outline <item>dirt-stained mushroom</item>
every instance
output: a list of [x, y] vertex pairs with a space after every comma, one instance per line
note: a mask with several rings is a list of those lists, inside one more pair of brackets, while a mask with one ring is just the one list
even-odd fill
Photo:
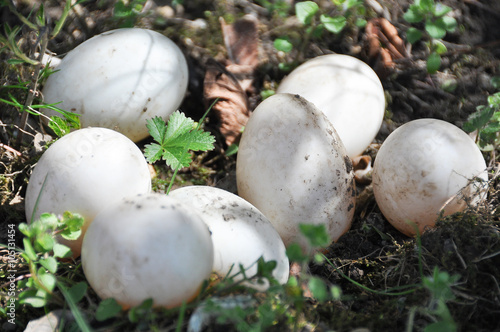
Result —
[[[179, 107], [185, 95], [188, 82], [188, 69], [185, 57], [177, 45], [168, 38], [155, 31], [137, 28], [110, 30], [86, 41], [68, 53], [57, 67], [57, 71], [48, 77], [43, 90], [45, 103], [61, 103], [57, 106], [67, 111], [80, 114], [82, 127], [104, 127], [119, 131], [135, 142], [145, 138], [149, 135], [145, 120], [158, 116], [165, 119]], [[46, 115], [61, 115], [57, 112], [46, 109]]]
[[[257, 273], [257, 260], [262, 257], [266, 261], [275, 261], [277, 265], [273, 272], [274, 278], [282, 284], [287, 282], [289, 274], [289, 262], [285, 251], [285, 247], [278, 233], [268, 219], [258, 210], [243, 198], [222, 189], [206, 186], [187, 186], [171, 191], [169, 196], [183, 201], [197, 209], [212, 233], [212, 239], [214, 246], [214, 264], [213, 271], [222, 277], [236, 275], [235, 280], [241, 280], [240, 265], [245, 269], [245, 273], [249, 278]], [[267, 282], [260, 283], [256, 281], [247, 285], [261, 291], [268, 288]]]
[[486, 164], [481, 152], [473, 140], [459, 128], [445, 121], [434, 119], [420, 119], [406, 123], [391, 133], [382, 145], [375, 159], [372, 182], [375, 198], [382, 213], [393, 226], [406, 235], [412, 236], [416, 234], [414, 223], [422, 233], [427, 227], [433, 227], [440, 214], [447, 215], [464, 210], [468, 204], [472, 206], [478, 204], [486, 195], [485, 187], [487, 182]]
[[26, 217], [28, 222], [35, 220], [44, 212], [62, 214], [66, 211], [81, 214], [85, 220], [81, 235], [76, 241], [60, 240], [72, 249], [74, 258], [79, 256], [83, 237], [85, 231], [98, 212], [125, 196], [129, 195], [150, 193], [151, 189], [151, 180], [148, 165], [140, 149], [127, 137], [115, 131], [105, 128], [84, 128], [68, 134], [54, 143], [45, 151], [36, 165], [30, 178], [26, 194]]
[[125, 308], [141, 304], [144, 300], [152, 299], [154, 307], [175, 307], [194, 298], [199, 292], [204, 281], [210, 277], [213, 261], [213, 246], [209, 230], [199, 214], [175, 199], [158, 193], [127, 197], [98, 214], [88, 229], [83, 242], [82, 251], [82, 264], [85, 275], [90, 285], [102, 299], [113, 298]]
[[385, 111], [385, 99], [384, 90], [379, 78], [370, 66], [358, 59], [348, 55], [330, 54], [312, 58], [293, 70], [288, 76], [284, 78], [277, 89], [277, 93], [287, 93], [298, 94], [311, 102], [319, 109], [324, 112], [335, 128], [345, 147], [349, 157], [353, 158], [359, 155], [366, 149], [376, 136], [381, 126]]
[[308, 249], [308, 243], [299, 231], [299, 223], [324, 224], [332, 239], [336, 240], [349, 229], [354, 212], [355, 192], [351, 160], [347, 155], [344, 147], [334, 128], [326, 116], [311, 103], [298, 95], [284, 94], [275, 94], [262, 102], [252, 113], [241, 139], [237, 160], [237, 180], [238, 194], [259, 209], [271, 222], [281, 236], [286, 246], [298, 241], [304, 249]]

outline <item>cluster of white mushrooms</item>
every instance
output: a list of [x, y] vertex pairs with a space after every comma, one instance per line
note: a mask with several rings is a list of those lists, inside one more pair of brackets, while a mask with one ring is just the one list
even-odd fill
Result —
[[[80, 114], [83, 128], [70, 133], [50, 146], [42, 156], [33, 171], [26, 194], [26, 216], [28, 221], [34, 220], [43, 212], [61, 214], [65, 211], [80, 213], [86, 220], [80, 240], [66, 242], [76, 257], [81, 255], [84, 272], [92, 287], [101, 298], [113, 297], [125, 308], [139, 304], [145, 299], [152, 298], [155, 306], [174, 307], [196, 296], [203, 282], [213, 271], [222, 276], [238, 274], [241, 265], [249, 276], [256, 272], [256, 261], [261, 257], [278, 262], [273, 276], [281, 283], [288, 281], [289, 263], [285, 247], [297, 241], [306, 252], [312, 250], [299, 231], [300, 223], [323, 224], [334, 241], [349, 229], [355, 210], [356, 190], [351, 159], [361, 154], [375, 138], [382, 123], [385, 109], [384, 91], [379, 79], [370, 67], [361, 61], [347, 55], [324, 55], [308, 61], [297, 68], [281, 82], [276, 94], [263, 101], [252, 113], [241, 140], [237, 160], [238, 195], [213, 187], [193, 186], [175, 189], [168, 196], [151, 192], [151, 180], [146, 160], [135, 142], [147, 136], [146, 120], [155, 116], [166, 118], [179, 106], [186, 92], [188, 72], [185, 58], [179, 48], [162, 34], [143, 29], [121, 29], [99, 35], [78, 46], [65, 57], [45, 85], [43, 92], [47, 103], [62, 101], [60, 108]], [[375, 197], [383, 214], [396, 228], [408, 235], [416, 234], [412, 222], [421, 230], [434, 224], [441, 211], [452, 213], [481, 200], [470, 180], [477, 178], [486, 179], [484, 159], [472, 140], [457, 127], [442, 121], [427, 119], [414, 121], [400, 127], [383, 143], [374, 165], [373, 182]], [[247, 285], [264, 291], [268, 284], [256, 282]]]

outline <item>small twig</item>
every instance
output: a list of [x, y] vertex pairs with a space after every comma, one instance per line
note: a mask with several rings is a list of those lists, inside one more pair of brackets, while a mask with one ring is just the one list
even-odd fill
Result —
[[13, 153], [19, 157], [23, 156], [22, 155], [22, 153], [15, 149], [9, 146], [2, 143], [0, 143], [0, 148], [2, 148], [8, 151]]
[[455, 243], [453, 240], [454, 239], [451, 239], [451, 243], [455, 252], [461, 263], [465, 271], [467, 269], [467, 265], [465, 261], [462, 256], [461, 256]]
[[15, 280], [9, 281], [7, 282], [1, 285], [0, 284], [0, 289], [4, 288], [8, 286], [13, 282], [16, 282], [22, 280], [26, 278], [30, 278], [32, 276], [30, 272], [29, 274], [21, 275], [14, 279]]

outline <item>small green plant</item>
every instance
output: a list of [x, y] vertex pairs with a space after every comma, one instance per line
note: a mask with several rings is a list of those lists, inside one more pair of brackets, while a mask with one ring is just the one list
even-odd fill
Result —
[[68, 240], [75, 240], [80, 236], [83, 223], [83, 219], [80, 215], [67, 212], [60, 218], [53, 214], [45, 213], [41, 214], [39, 219], [29, 224], [23, 223], [19, 224], [19, 229], [24, 236], [23, 242], [24, 248], [20, 255], [27, 262], [30, 273], [30, 277], [22, 281], [20, 287], [22, 288], [27, 287], [28, 289], [19, 294], [21, 304], [29, 304], [34, 307], [44, 307], [50, 300], [55, 299], [59, 302], [64, 303], [53, 294], [57, 280], [55, 273], [57, 272], [59, 263], [56, 258], [66, 258], [71, 257], [71, 252], [70, 248], [57, 242], [55, 238], [58, 234]]
[[451, 12], [452, 8], [441, 3], [437, 3], [433, 0], [415, 0], [403, 16], [406, 21], [413, 24], [417, 24], [423, 22], [424, 26], [423, 30], [411, 26], [407, 31], [407, 38], [409, 42], [413, 44], [420, 40], [425, 40], [429, 53], [427, 60], [427, 71], [431, 74], [437, 72], [441, 65], [441, 55], [447, 51], [446, 47], [440, 40], [449, 32], [453, 32], [457, 26], [456, 20], [452, 17], [447, 15]]
[[477, 138], [476, 138], [478, 145], [483, 152], [492, 152], [494, 160], [494, 154], [496, 149], [500, 143], [500, 138], [498, 134], [500, 131], [500, 91], [487, 98], [488, 105], [481, 105], [477, 107], [476, 111], [469, 116], [467, 122], [463, 124], [463, 129], [467, 132], [472, 132], [477, 131]]
[[[28, 94], [30, 82], [20, 82], [16, 84], [1, 86], [0, 89], [0, 102], [15, 107], [20, 113], [25, 112], [29, 114], [47, 119], [47, 124], [58, 137], [61, 137], [67, 134], [73, 129], [80, 129], [80, 123], [79, 114], [68, 112], [56, 106], [59, 103], [51, 104], [38, 103], [38, 99], [34, 98], [33, 103], [30, 105], [20, 102], [16, 96], [18, 95], [17, 90]], [[48, 117], [43, 114], [43, 109], [50, 109], [60, 113], [63, 117], [56, 116]], [[43, 76], [44, 69], [41, 76]], [[5, 93], [5, 99], [3, 97]]]
[[291, 6], [287, 1], [281, 0], [272, 1], [266, 0], [257, 0], [256, 2], [268, 10], [269, 13], [275, 14], [279, 16], [280, 17], [287, 17]]
[[214, 104], [212, 104], [197, 125], [191, 118], [186, 117], [183, 113], [176, 111], [170, 116], [167, 125], [162, 118], [156, 117], [147, 121], [147, 126], [150, 134], [157, 143], [153, 143], [146, 145], [144, 153], [146, 158], [150, 164], [162, 159], [165, 163], [175, 171], [166, 193], [168, 194], [174, 182], [178, 170], [184, 167], [188, 167], [192, 161], [192, 157], [189, 151], [208, 151], [214, 148], [213, 143], [215, 142], [215, 138], [207, 132], [200, 129], [204, 119]]
[[445, 271], [440, 271], [438, 267], [434, 267], [432, 276], [427, 276], [422, 279], [422, 285], [430, 294], [430, 299], [427, 307], [413, 307], [410, 311], [407, 328], [407, 332], [413, 331], [414, 319], [417, 312], [422, 314], [432, 319], [434, 321], [427, 325], [423, 331], [428, 332], [453, 332], [457, 331], [457, 325], [450, 312], [447, 303], [455, 299], [455, 296], [451, 288], [461, 277], [457, 275], [451, 276]]
[[113, 18], [118, 22], [120, 28], [129, 28], [134, 27], [138, 19], [143, 15], [143, 10], [147, 0], [134, 0], [130, 1], [124, 0], [120, 0], [115, 3], [113, 14]]
[[[49, 40], [55, 38], [61, 31], [71, 10], [79, 1], [73, 4], [71, 0], [67, 0], [60, 18], [52, 25], [48, 24], [43, 3], [41, 3], [39, 9], [31, 20], [17, 11], [11, 1], [0, 1], [0, 6], [6, 6], [22, 23], [27, 29], [17, 26], [11, 28], [8, 24], [4, 25], [5, 35], [0, 34], [0, 52], [6, 52], [11, 53], [5, 65], [16, 66], [31, 65], [32, 69], [30, 77], [24, 81], [19, 73], [17, 84], [2, 85], [0, 92], [0, 102], [14, 107], [22, 114], [19, 126], [21, 131], [17, 139], [17, 145], [20, 145], [27, 120], [29, 114], [43, 116], [39, 109], [45, 108], [52, 109], [62, 114], [64, 117], [50, 117], [49, 125], [58, 137], [62, 136], [72, 129], [80, 127], [78, 116], [57, 107], [56, 104], [44, 105], [41, 101], [37, 89], [38, 85], [53, 72], [49, 67], [42, 64], [42, 58], [45, 54]], [[30, 45], [32, 50], [38, 50], [38, 56], [27, 52], [20, 45], [20, 31], [28, 31], [37, 37], [35, 45]], [[23, 95], [24, 102], [20, 102], [20, 97], [15, 96]]]
[[[358, 27], [364, 27], [367, 23], [365, 19], [366, 11], [362, 0], [332, 0], [337, 9], [337, 14], [332, 16], [322, 11], [318, 4], [312, 1], [304, 1], [295, 3], [295, 15], [305, 28], [305, 37], [301, 38], [299, 52], [303, 52], [303, 49], [308, 43], [311, 38], [320, 38], [323, 34], [325, 30], [337, 35], [342, 32], [347, 25], [351, 22]], [[279, 51], [288, 53], [294, 49], [298, 44], [290, 39], [287, 35], [274, 40], [274, 47]]]
[[[18, 249], [21, 256], [27, 264], [29, 271], [17, 284], [17, 289], [22, 290], [17, 296], [17, 300], [11, 296], [10, 302], [16, 305], [27, 305], [37, 308], [46, 307], [50, 304], [56, 304], [62, 307], [68, 305], [73, 314], [80, 330], [85, 331], [90, 331], [88, 324], [82, 315], [76, 304], [83, 299], [88, 287], [86, 282], [75, 282], [69, 278], [56, 275], [63, 263], [57, 259], [71, 258], [72, 253], [69, 247], [57, 242], [56, 236], [60, 236], [68, 240], [74, 240], [80, 236], [84, 220], [80, 215], [66, 212], [61, 216], [43, 212], [38, 220], [33, 221], [29, 224], [21, 223], [18, 227], [24, 236], [23, 243], [23, 249]], [[5, 308], [0, 313], [6, 315]], [[59, 289], [58, 293], [55, 288]]]
[[[329, 245], [331, 241], [324, 225], [301, 224], [300, 232], [304, 235], [310, 245], [311, 251], [306, 253], [299, 244], [291, 244], [287, 250], [287, 255], [290, 261], [300, 266], [302, 271], [300, 274], [291, 276], [286, 284], [280, 285], [272, 274], [277, 265], [275, 261], [266, 261], [261, 258], [257, 261], [257, 273], [253, 276], [247, 276], [242, 266], [239, 271], [243, 278], [236, 282], [231, 278], [227, 277], [212, 288], [207, 290], [207, 299], [203, 301], [200, 307], [204, 315], [216, 317], [217, 322], [222, 324], [231, 323], [239, 331], [264, 331], [271, 327], [279, 322], [284, 322], [287, 326], [291, 326], [294, 331], [300, 330], [302, 316], [308, 301], [314, 300], [323, 303], [327, 301], [340, 299], [342, 294], [340, 287], [329, 284], [319, 276], [312, 275], [307, 273], [307, 266], [311, 259], [317, 264], [321, 264], [325, 262], [323, 255], [318, 252], [312, 254], [313, 250], [323, 248]], [[264, 296], [251, 296], [255, 291], [250, 288], [244, 289], [245, 293], [251, 295], [233, 296], [238, 286], [247, 281], [254, 281], [256, 280], [267, 280], [270, 284]]]

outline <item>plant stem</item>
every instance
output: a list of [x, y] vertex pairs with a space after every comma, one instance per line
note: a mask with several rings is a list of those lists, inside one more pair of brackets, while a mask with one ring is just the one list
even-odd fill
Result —
[[[380, 291], [369, 288], [357, 282], [346, 275], [338, 268], [323, 254], [321, 254], [326, 261], [343, 277], [355, 285], [365, 290], [376, 294], [385, 295], [398, 296], [407, 294], [412, 293], [423, 287], [417, 284], [394, 287], [384, 291]], [[393, 290], [400, 289], [404, 289], [407, 288], [412, 288], [410, 289], [399, 292], [390, 292]]]
[[[27, 99], [25, 103], [25, 107], [28, 108], [32, 105], [36, 92], [39, 76], [42, 65], [41, 61], [46, 50], [48, 42], [48, 28], [40, 28], [40, 35], [37, 42], [40, 42], [40, 51], [37, 60], [39, 61], [35, 66], [32, 79], [28, 91], [28, 95]], [[16, 142], [16, 146], [18, 149], [21, 145], [23, 137], [23, 132], [25, 129], [29, 113], [24, 111], [21, 116], [19, 127], [19, 131], [18, 136]]]
[[[215, 104], [219, 101], [220, 98], [216, 98], [205, 112], [201, 119], [199, 121], [197, 126], [195, 130], [199, 130], [206, 117]], [[179, 165], [174, 171], [174, 175], [173, 173], [172, 178], [166, 191], [167, 196], [168, 195], [173, 185], [178, 172], [181, 169]], [[183, 153], [189, 153], [188, 148], [189, 150], [189, 142], [188, 142], [185, 147], [183, 151], [186, 151]]]

